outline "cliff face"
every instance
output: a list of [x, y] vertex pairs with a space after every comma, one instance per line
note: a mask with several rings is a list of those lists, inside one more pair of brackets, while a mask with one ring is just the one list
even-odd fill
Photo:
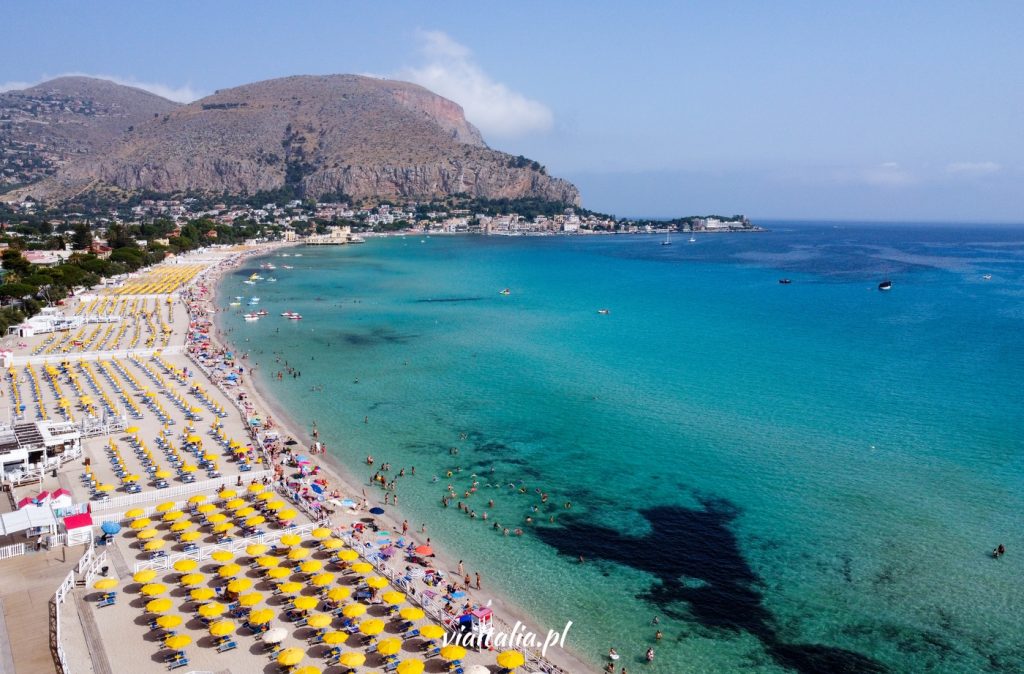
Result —
[[256, 83], [222, 91], [139, 124], [105, 154], [84, 158], [37, 186], [23, 191], [39, 198], [65, 198], [102, 184], [130, 191], [146, 189], [167, 193], [186, 191], [247, 194], [288, 186], [307, 197], [339, 192], [354, 197], [434, 197], [460, 193], [489, 198], [538, 197], [575, 204], [580, 200], [576, 188], [566, 181], [550, 177], [539, 166], [487, 148], [477, 129], [467, 122], [459, 106], [414, 84], [347, 75], [293, 77]]

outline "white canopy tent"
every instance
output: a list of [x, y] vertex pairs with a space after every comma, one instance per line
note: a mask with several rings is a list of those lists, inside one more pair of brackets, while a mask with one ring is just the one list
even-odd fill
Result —
[[28, 507], [0, 515], [0, 535], [8, 535], [35, 528], [47, 529], [50, 534], [57, 533], [58, 522], [52, 510], [47, 506], [41, 507]]

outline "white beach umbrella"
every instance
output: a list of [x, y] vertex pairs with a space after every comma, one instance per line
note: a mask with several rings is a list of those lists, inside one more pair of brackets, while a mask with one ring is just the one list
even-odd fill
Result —
[[273, 644], [282, 642], [288, 635], [288, 631], [284, 628], [280, 627], [269, 629], [262, 637], [262, 641]]

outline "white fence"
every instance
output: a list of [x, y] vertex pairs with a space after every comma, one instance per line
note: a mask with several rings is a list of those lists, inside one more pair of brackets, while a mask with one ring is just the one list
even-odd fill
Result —
[[[228, 476], [223, 478], [206, 480], [196, 482], [158, 490], [145, 491], [141, 493], [119, 496], [94, 504], [93, 511], [95, 516], [109, 519], [108, 512], [130, 509], [154, 501], [178, 500], [178, 497], [190, 495], [200, 492], [218, 489], [222, 487], [234, 487], [235, 483]], [[270, 480], [273, 476], [271, 469], [240, 474], [243, 478], [243, 482], [248, 482], [254, 479], [260, 482], [265, 476]]]
[[211, 558], [213, 553], [220, 550], [226, 550], [236, 554], [251, 544], [262, 543], [268, 544], [275, 542], [283, 535], [293, 533], [301, 536], [308, 533], [319, 525], [307, 523], [293, 528], [274, 530], [253, 536], [237, 539], [229, 543], [203, 547], [194, 552], [181, 553], [164, 556], [156, 559], [136, 563], [134, 567], [134, 573], [147, 569], [164, 570], [172, 567], [174, 563], [182, 559], [190, 559], [201, 561]]
[[26, 553], [26, 547], [25, 543], [19, 543], [11, 545], [0, 548], [0, 560], [22, 555]]
[[61, 607], [68, 593], [74, 588], [75, 576], [74, 571], [70, 571], [58, 588], [54, 596], [51, 600], [49, 609], [50, 615], [50, 648], [61, 674], [70, 674], [70, 669], [62, 646], [60, 633], [61, 615]]

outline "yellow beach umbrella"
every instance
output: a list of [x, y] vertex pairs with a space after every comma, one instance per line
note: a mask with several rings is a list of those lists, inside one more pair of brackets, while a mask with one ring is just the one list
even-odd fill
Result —
[[381, 640], [377, 645], [377, 652], [383, 655], [393, 655], [399, 652], [402, 646], [402, 641], [397, 638], [391, 637]]
[[158, 535], [157, 529], [146, 529], [137, 533], [137, 538], [144, 540], [148, 540], [153, 538]]
[[144, 585], [141, 589], [141, 594], [146, 596], [153, 597], [166, 593], [168, 588], [163, 583], [153, 583]]
[[104, 578], [97, 581], [93, 584], [94, 589], [101, 590], [109, 590], [117, 586], [118, 582], [117, 579], [111, 578]]
[[205, 514], [213, 512], [218, 509], [215, 504], [207, 503], [202, 505], [197, 508], [198, 512]]
[[228, 635], [235, 631], [236, 627], [235, 622], [228, 620], [222, 620], [211, 623], [209, 627], [209, 633], [215, 637], [223, 637]]
[[305, 611], [314, 609], [319, 603], [318, 598], [309, 596], [301, 596], [293, 599], [293, 604], [297, 609]]
[[124, 429], [126, 433], [131, 434], [137, 433], [140, 430], [139, 427], [133, 425], [128, 427]]
[[195, 570], [198, 566], [198, 562], [193, 559], [186, 558], [178, 560], [174, 563], [173, 568], [177, 571], [184, 573], [187, 573]]
[[355, 651], [346, 651], [339, 656], [339, 664], [345, 667], [354, 668], [362, 666], [366, 660], [366, 656], [362, 653]]
[[292, 572], [289, 568], [283, 567], [275, 567], [267, 570], [267, 576], [273, 579], [279, 580], [284, 578], [290, 576]]
[[148, 542], [142, 547], [146, 551], [154, 551], [162, 549], [166, 544], [167, 541], [162, 539], [156, 539]]
[[302, 542], [302, 538], [297, 534], [293, 534], [289, 533], [282, 536], [280, 540], [281, 544], [289, 547], [293, 546], [298, 545]]
[[187, 473], [196, 472], [199, 468], [194, 464], [186, 463], [181, 466], [180, 470], [184, 472], [189, 472]]
[[230, 551], [221, 549], [213, 552], [210, 557], [216, 561], [221, 562], [226, 562], [230, 561], [234, 559], [234, 553]]
[[316, 539], [325, 539], [331, 535], [331, 529], [324, 527], [319, 527], [314, 529], [310, 532], [311, 536]]
[[337, 586], [332, 588], [327, 592], [326, 596], [330, 601], [339, 602], [345, 600], [351, 595], [351, 588], [343, 586]]
[[347, 633], [339, 631], [331, 631], [325, 633], [322, 638], [323, 642], [328, 645], [339, 645], [345, 642], [348, 637]]
[[218, 575], [224, 578], [232, 577], [238, 575], [242, 571], [242, 567], [240, 565], [233, 563], [228, 563], [218, 569]]
[[321, 629], [330, 625], [333, 619], [331, 615], [323, 613], [318, 613], [310, 616], [307, 620], [307, 625], [317, 629]]
[[419, 659], [409, 659], [401, 661], [396, 669], [396, 674], [422, 674], [425, 668], [425, 664]]
[[499, 666], [510, 670], [522, 666], [525, 662], [525, 657], [519, 651], [509, 650], [498, 654], [496, 661]]
[[[280, 559], [276, 557], [270, 556], [261, 556], [256, 559], [256, 563], [261, 567], [270, 569], [275, 567], [279, 565]], [[249, 546], [252, 547], [260, 547], [258, 546]]]
[[322, 548], [329, 550], [335, 550], [344, 546], [344, 542], [339, 539], [335, 538], [330, 538], [325, 540], [321, 544]]
[[[248, 486], [247, 491], [252, 494], [258, 494], [263, 492], [266, 488], [265, 486], [259, 483], [253, 483]], [[231, 446], [233, 448], [245, 450], [239, 446], [237, 442], [232, 441]]]
[[349, 562], [354, 561], [359, 558], [358, 553], [354, 550], [350, 549], [346, 549], [338, 552], [336, 556], [340, 561]]
[[288, 509], [277, 512], [277, 516], [280, 521], [289, 521], [296, 518], [298, 514], [296, 510], [292, 509]]
[[420, 635], [425, 639], [434, 640], [440, 639], [444, 636], [445, 632], [444, 628], [435, 624], [430, 624], [423, 627], [419, 630]]
[[466, 649], [455, 644], [446, 646], [440, 650], [441, 657], [449, 661], [456, 660], [460, 660], [464, 658], [466, 654]]
[[241, 518], [246, 518], [253, 515], [257, 512], [252, 506], [247, 506], [235, 512], [235, 516]]
[[323, 569], [323, 561], [313, 559], [305, 561], [300, 564], [300, 568], [302, 572], [309, 574], [315, 573]]
[[135, 573], [133, 576], [133, 580], [138, 583], [143, 583], [143, 584], [151, 582], [157, 575], [157, 571], [150, 569], [145, 569]]
[[241, 606], [247, 607], [251, 607], [263, 601], [263, 595], [258, 592], [252, 592], [240, 596], [238, 601]]
[[287, 667], [293, 667], [303, 660], [305, 656], [305, 652], [301, 649], [296, 647], [291, 647], [283, 650], [278, 654], [277, 660], [278, 664]]
[[235, 498], [226, 502], [223, 506], [229, 509], [234, 510], [244, 507], [246, 504], [246, 500], [239, 498]]
[[249, 527], [253, 527], [258, 526], [266, 522], [266, 518], [261, 515], [255, 515], [257, 516], [250, 517], [244, 521], [245, 526]]
[[144, 510], [140, 508], [135, 508], [130, 510], [129, 510], [124, 514], [125, 518], [131, 519], [142, 516], [144, 514]]
[[366, 583], [370, 588], [375, 589], [381, 589], [387, 586], [389, 581], [385, 578], [380, 576], [372, 576], [366, 579]]
[[206, 587], [202, 587], [191, 591], [190, 595], [193, 600], [201, 602], [207, 601], [216, 596], [216, 592], [212, 588]]
[[220, 457], [216, 454], [210, 453], [206, 453], [203, 455], [203, 459], [207, 461], [215, 461]]
[[370, 618], [360, 623], [359, 628], [360, 632], [366, 635], [371, 635], [369, 636], [380, 634], [384, 629], [385, 625], [382, 620], [375, 618]]
[[207, 500], [207, 496], [203, 494], [198, 494], [193, 496], [188, 499], [188, 503], [196, 505], [203, 503]]
[[155, 472], [154, 475], [157, 479], [166, 479], [171, 477], [172, 473], [168, 470], [164, 469], [160, 469]]
[[311, 665], [306, 665], [308, 666], [303, 666], [296, 669], [292, 670], [290, 674], [321, 674], [321, 670]]
[[271, 609], [256, 609], [251, 612], [249, 616], [249, 622], [255, 625], [261, 625], [269, 623], [273, 618], [275, 614]]
[[368, 573], [372, 571], [374, 567], [370, 564], [366, 562], [358, 562], [353, 564], [349, 567], [355, 572], [359, 574], [364, 574]]
[[194, 587], [202, 584], [206, 579], [204, 575], [200, 573], [190, 573], [183, 575], [180, 579], [180, 583], [186, 587]]
[[202, 437], [194, 434], [190, 434], [185, 438], [186, 442], [193, 443], [198, 443], [202, 441]]
[[[274, 500], [266, 503], [263, 507], [268, 510], [275, 511], [279, 511], [284, 509], [288, 506], [284, 501], [278, 500]], [[268, 495], [272, 496], [272, 494], [266, 493], [260, 495], [261, 498]]]
[[403, 603], [406, 598], [403, 593], [396, 591], [390, 591], [383, 594], [381, 598], [385, 602], [392, 605], [397, 605]]
[[214, 618], [219, 616], [225, 612], [226, 606], [219, 602], [214, 601], [203, 605], [199, 607], [198, 612], [200, 616], [208, 618]]
[[398, 611], [402, 618], [409, 621], [415, 621], [423, 619], [425, 616], [423, 609], [418, 607], [406, 607]]
[[96, 487], [96, 491], [105, 492], [109, 492], [114, 490], [114, 486], [109, 484], [101, 484]]
[[186, 543], [195, 541], [201, 537], [201, 534], [197, 531], [188, 531], [179, 535], [179, 540]]
[[164, 642], [168, 649], [179, 650], [187, 646], [192, 643], [192, 637], [183, 634], [181, 635], [174, 635], [166, 638]]
[[261, 492], [257, 495], [257, 499], [263, 501], [268, 501], [275, 498], [276, 494], [271, 490], [266, 490]]
[[156, 619], [156, 624], [161, 628], [170, 630], [176, 628], [184, 621], [181, 615], [170, 614], [172, 615], [165, 615], [161, 616]]
[[296, 547], [289, 551], [287, 556], [289, 560], [297, 561], [304, 559], [309, 556], [310, 552], [308, 549], [304, 548]]
[[165, 502], [156, 506], [155, 511], [161, 513], [166, 512], [175, 509], [175, 502]]
[[173, 532], [181, 532], [190, 529], [194, 524], [187, 520], [180, 520], [171, 525], [170, 530]]
[[248, 578], [236, 578], [228, 583], [227, 588], [230, 592], [239, 593], [244, 592], [253, 586], [253, 581]]
[[228, 518], [226, 514], [217, 512], [219, 513], [210, 514], [207, 518], [208, 521], [213, 524], [224, 523]]
[[121, 480], [124, 482], [135, 482], [139, 481], [140, 477], [138, 474], [131, 474], [126, 476]]
[[147, 612], [159, 614], [164, 613], [170, 609], [172, 605], [171, 599], [165, 598], [157, 598], [159, 599], [154, 599], [148, 602], [145, 607]]
[[218, 497], [225, 500], [234, 498], [238, 493], [233, 489], [226, 489], [219, 492]]
[[215, 533], [223, 533], [229, 531], [233, 528], [233, 524], [229, 522], [222, 522], [216, 525], [211, 529]]
[[182, 511], [178, 510], [173, 510], [167, 512], [163, 514], [162, 520], [166, 522], [176, 521], [185, 517], [185, 515]]
[[245, 549], [246, 554], [250, 556], [257, 557], [264, 554], [270, 547], [264, 544], [256, 543], [248, 545]]
[[310, 579], [310, 583], [317, 587], [325, 587], [332, 584], [335, 579], [334, 575], [329, 573], [321, 573]]
[[286, 582], [279, 584], [278, 588], [280, 592], [287, 594], [293, 594], [301, 592], [304, 587], [302, 583], [296, 582]]

